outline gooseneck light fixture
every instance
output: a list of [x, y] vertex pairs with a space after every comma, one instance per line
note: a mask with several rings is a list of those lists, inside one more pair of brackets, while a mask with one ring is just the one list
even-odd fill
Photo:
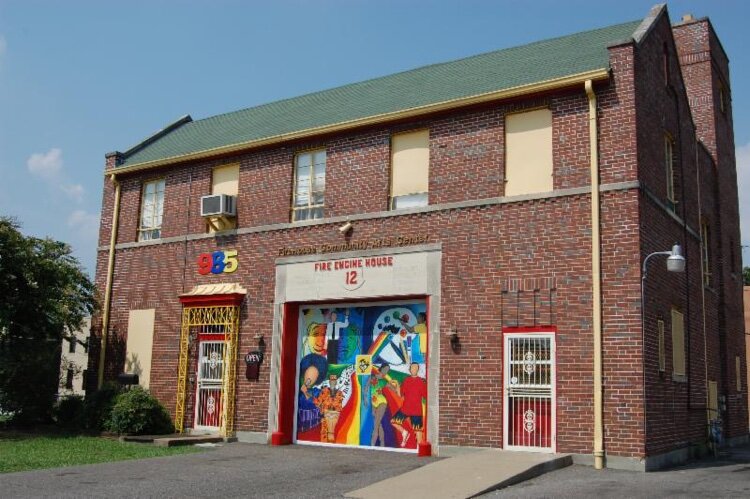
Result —
[[[667, 256], [667, 272], [683, 273], [685, 270], [686, 259], [683, 255], [682, 247], [678, 244], [674, 244], [671, 251], [661, 251], [653, 252], [646, 256], [643, 262], [642, 271], [641, 296], [641, 323], [642, 331], [645, 330], [645, 282], [647, 277], [648, 263], [652, 257], [662, 255]], [[642, 341], [646, 338], [643, 335]]]
[[[643, 373], [643, 395], [645, 398], [646, 390], [645, 340], [645, 283], [647, 276], [648, 262], [652, 257], [660, 255], [667, 256], [667, 272], [682, 273], [685, 271], [686, 260], [683, 254], [682, 247], [678, 244], [674, 244], [671, 251], [661, 251], [653, 252], [646, 256], [643, 262], [642, 269], [641, 296], [641, 331], [642, 335], [641, 342], [643, 365], [642, 363]], [[647, 435], [647, 418], [644, 410], [644, 435]]]

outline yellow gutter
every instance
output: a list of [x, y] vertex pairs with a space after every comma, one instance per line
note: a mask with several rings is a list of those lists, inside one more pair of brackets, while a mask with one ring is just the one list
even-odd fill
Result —
[[110, 175], [115, 188], [115, 196], [113, 209], [111, 233], [106, 280], [105, 294], [103, 307], [101, 342], [98, 369], [97, 388], [101, 389], [104, 379], [104, 368], [106, 356], [106, 351], [111, 305], [112, 283], [113, 279], [115, 252], [119, 218], [119, 209], [121, 193], [121, 185], [117, 180], [114, 174]]
[[[577, 74], [491, 92], [441, 102], [342, 122], [244, 142], [238, 143], [136, 164], [116, 169], [117, 174], [146, 170], [178, 162], [200, 159], [231, 153], [314, 136], [342, 131], [354, 128], [382, 123], [483, 103], [578, 85], [587, 81], [609, 79], [609, 69], [602, 68]], [[112, 169], [105, 171], [105, 175], [112, 174]]]
[[593, 373], [594, 383], [594, 439], [593, 452], [595, 469], [604, 469], [604, 441], [602, 377], [602, 315], [601, 292], [601, 263], [600, 246], [601, 242], [600, 225], [600, 204], [599, 187], [597, 102], [592, 80], [586, 80], [585, 89], [588, 98], [589, 110], [590, 156], [591, 196], [592, 252], [592, 267], [593, 321], [594, 359]]

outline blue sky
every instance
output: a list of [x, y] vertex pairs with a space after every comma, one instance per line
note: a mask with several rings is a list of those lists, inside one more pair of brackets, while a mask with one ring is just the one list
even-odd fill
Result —
[[[68, 1], [0, 0], [0, 214], [17, 216], [26, 233], [69, 241], [84, 266], [93, 274], [105, 152], [125, 149], [182, 115], [189, 114], [196, 119], [425, 65], [644, 17], [654, 0], [483, 1], [442, 2], [373, 0], [240, 2], [236, 1]], [[745, 195], [750, 177], [750, 65], [747, 28], [750, 8], [744, 1], [674, 1], [667, 4], [673, 22], [687, 12], [710, 17], [731, 60], [733, 102], [743, 222], [743, 244], [750, 245], [750, 199]], [[743, 251], [747, 263], [750, 251]]]

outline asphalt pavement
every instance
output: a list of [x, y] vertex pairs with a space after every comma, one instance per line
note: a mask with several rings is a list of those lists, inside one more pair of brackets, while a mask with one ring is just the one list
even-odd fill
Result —
[[591, 467], [576, 465], [546, 474], [525, 482], [487, 494], [483, 498], [580, 498], [597, 497], [630, 498], [707, 498], [750, 498], [750, 445], [739, 448], [731, 449], [728, 455], [718, 458], [708, 458], [683, 466], [661, 471], [644, 473], [608, 469], [596, 470]]
[[437, 458], [419, 458], [411, 454], [340, 448], [325, 448], [298, 445], [277, 447], [263, 445], [233, 443], [194, 454], [5, 474], [0, 474], [0, 498], [25, 497], [101, 497], [114, 498], [137, 497], [216, 497], [221, 499], [236, 497], [283, 497], [287, 498], [318, 497], [341, 497], [345, 492], [371, 484], [433, 462]]

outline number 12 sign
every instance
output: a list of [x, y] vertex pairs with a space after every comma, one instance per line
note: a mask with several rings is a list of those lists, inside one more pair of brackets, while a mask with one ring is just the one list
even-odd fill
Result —
[[232, 273], [236, 271], [238, 267], [238, 262], [237, 258], [238, 250], [219, 250], [211, 253], [203, 253], [199, 254], [197, 259], [198, 271], [201, 275], [213, 274]]

